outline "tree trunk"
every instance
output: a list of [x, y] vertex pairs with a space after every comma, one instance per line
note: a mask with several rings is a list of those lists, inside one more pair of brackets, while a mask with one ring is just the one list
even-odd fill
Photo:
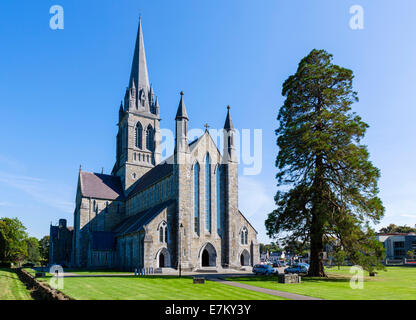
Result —
[[325, 277], [326, 275], [324, 270], [323, 261], [323, 238], [322, 227], [318, 219], [314, 213], [312, 219], [311, 234], [310, 257], [310, 267], [308, 272], [308, 276], [315, 277]]
[[[323, 173], [324, 173], [322, 156], [318, 155], [315, 161], [316, 169], [316, 173], [313, 186], [312, 209], [312, 218], [310, 230], [310, 266], [308, 274], [309, 276], [318, 277], [326, 277], [323, 264], [323, 230], [325, 210], [325, 203], [323, 199], [324, 185]], [[320, 124], [317, 129], [320, 130]]]

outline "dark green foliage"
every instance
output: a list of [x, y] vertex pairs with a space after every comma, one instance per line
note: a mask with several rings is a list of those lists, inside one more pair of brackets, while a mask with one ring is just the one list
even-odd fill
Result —
[[[328, 238], [336, 238], [349, 256], [362, 249], [352, 233], [366, 233], [361, 228], [369, 221], [377, 223], [385, 213], [381, 200], [377, 197], [378, 191], [377, 182], [380, 175], [379, 170], [370, 162], [367, 147], [359, 143], [368, 127], [358, 115], [351, 111], [351, 105], [358, 100], [357, 93], [352, 90], [353, 72], [332, 63], [332, 55], [322, 50], [312, 50], [310, 54], [301, 61], [296, 72], [285, 81], [282, 92], [286, 99], [278, 115], [279, 127], [276, 132], [279, 151], [276, 161], [278, 187], [287, 187], [277, 192], [275, 199], [278, 208], [270, 213], [266, 222], [268, 235], [274, 237], [283, 232], [288, 242], [298, 241], [310, 244], [310, 265], [309, 276], [325, 276], [323, 265], [323, 243]], [[373, 248], [377, 245], [376, 241], [371, 241], [367, 245]]]
[[43, 238], [39, 240], [39, 243], [40, 255], [42, 263], [46, 265], [47, 264], [49, 260], [49, 256], [50, 236], [44, 236]]
[[26, 239], [27, 247], [27, 261], [36, 264], [39, 262], [40, 262], [41, 257], [40, 256], [40, 250], [39, 243], [38, 239], [34, 237], [29, 237], [31, 238]]
[[19, 263], [23, 261], [27, 256], [27, 241], [26, 243], [27, 236], [26, 229], [20, 221], [16, 218], [12, 219], [8, 218], [0, 218], [0, 257], [3, 262], [10, 262]]
[[278, 243], [272, 242], [269, 244], [264, 244], [260, 243], [260, 253], [266, 253], [268, 251], [270, 253], [274, 252], [278, 252], [282, 251]]
[[416, 234], [416, 228], [413, 228], [406, 225], [402, 226], [398, 226], [394, 224], [391, 224], [386, 227], [380, 229], [379, 232], [382, 233], [406, 233], [415, 232]]

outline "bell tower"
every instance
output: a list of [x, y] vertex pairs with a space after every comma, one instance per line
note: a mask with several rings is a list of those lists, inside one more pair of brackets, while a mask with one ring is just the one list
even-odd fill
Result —
[[124, 100], [121, 104], [119, 111], [116, 160], [112, 173], [113, 175], [120, 176], [125, 190], [129, 191], [129, 188], [142, 176], [148, 171], [159, 163], [161, 158], [160, 144], [159, 107], [158, 99], [154, 94], [153, 87], [149, 83], [142, 28], [141, 23], [141, 19], [139, 19], [139, 23], [129, 83], [125, 93]]

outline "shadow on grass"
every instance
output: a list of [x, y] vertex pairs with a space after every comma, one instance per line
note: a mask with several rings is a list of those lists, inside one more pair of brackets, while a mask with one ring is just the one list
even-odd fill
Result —
[[[182, 276], [182, 277], [171, 275], [144, 275], [140, 276], [128, 275], [119, 275], [115, 274], [113, 275], [109, 274], [105, 275], [96, 274], [94, 274], [89, 275], [75, 275], [65, 276], [61, 278], [68, 278], [66, 279], [75, 278], [95, 278], [128, 279], [145, 279], [149, 280], [150, 279], [154, 280], [163, 279], [169, 279], [173, 280], [178, 279], [185, 279], [190, 280], [193, 278], [190, 276]], [[46, 275], [43, 277], [39, 277], [35, 279], [41, 280], [45, 280], [54, 277], [51, 275]]]
[[[304, 283], [308, 283], [329, 282], [339, 283], [342, 282], [350, 282], [350, 278], [345, 276], [337, 276], [331, 275], [325, 278], [315, 277], [301, 277], [301, 281]], [[245, 277], [227, 278], [227, 280], [234, 281], [255, 282], [271, 282], [275, 283], [279, 281], [277, 276], [253, 276], [251, 277]]]

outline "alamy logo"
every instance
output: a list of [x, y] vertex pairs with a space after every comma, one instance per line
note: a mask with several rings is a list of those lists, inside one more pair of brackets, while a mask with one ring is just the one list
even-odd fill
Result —
[[362, 267], [360, 266], [352, 266], [350, 269], [349, 273], [353, 275], [350, 280], [350, 285], [351, 289], [363, 289], [364, 287], [364, 272]]
[[49, 273], [53, 275], [51, 279], [49, 280], [49, 284], [51, 288], [61, 290], [59, 289], [64, 289], [64, 272], [62, 266], [58, 265], [54, 265], [50, 268]]
[[[227, 139], [227, 132], [222, 129], [209, 129], [209, 133], [212, 138], [221, 152], [229, 147], [226, 145], [224, 149], [224, 143], [231, 141], [236, 163], [243, 164], [242, 175], [257, 175], [261, 173], [262, 167], [262, 129], [242, 129], [241, 131], [236, 129], [233, 130], [231, 140]], [[174, 153], [175, 141], [174, 132], [168, 129], [160, 129], [160, 147], [162, 156], [166, 157]], [[189, 130], [188, 135], [189, 141], [192, 141], [198, 138], [204, 134], [204, 129], [194, 128]], [[167, 163], [173, 163], [174, 157], [167, 159]], [[226, 161], [225, 156], [222, 161]]]
[[360, 5], [354, 5], [350, 7], [350, 11], [349, 11], [353, 16], [350, 18], [349, 25], [352, 30], [360, 30], [364, 29], [364, 10], [362, 6]]
[[50, 7], [49, 13], [54, 15], [50, 18], [49, 25], [52, 30], [63, 30], [64, 28], [64, 10], [62, 6], [58, 5], [54, 5]]

